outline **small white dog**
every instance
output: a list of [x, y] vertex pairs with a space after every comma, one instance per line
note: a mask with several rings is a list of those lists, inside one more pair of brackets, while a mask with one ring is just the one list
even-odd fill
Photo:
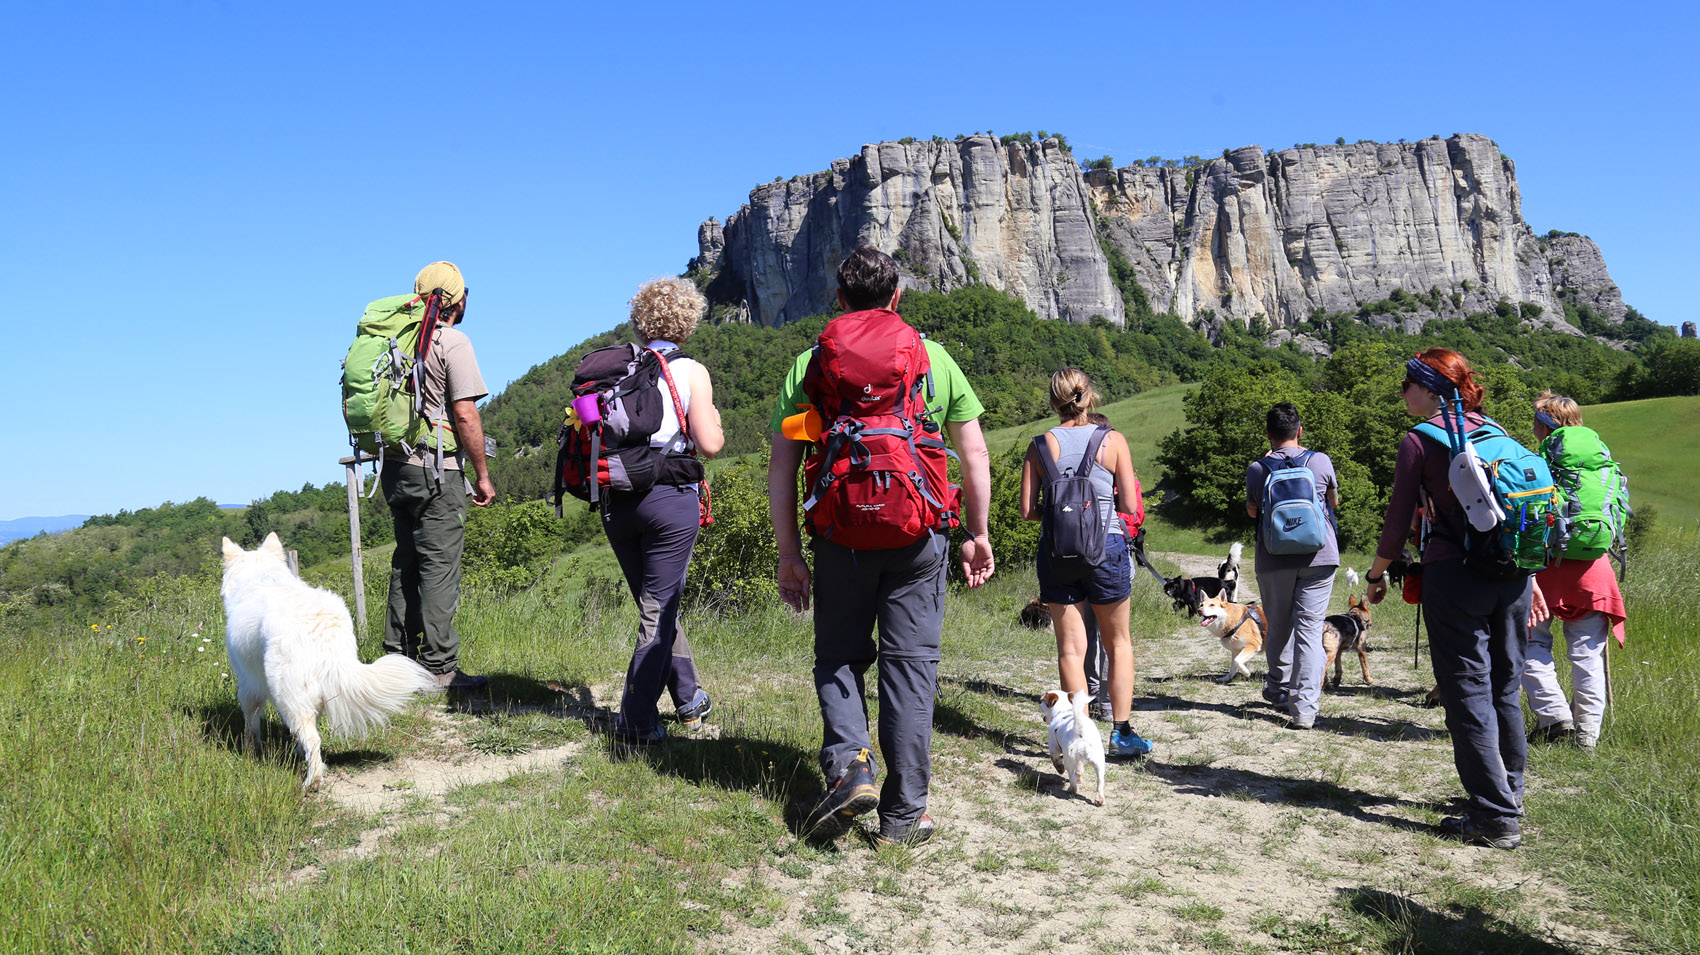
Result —
[[271, 701], [294, 738], [307, 765], [303, 791], [314, 789], [325, 770], [317, 724], [320, 713], [327, 715], [333, 731], [357, 736], [386, 722], [389, 714], [403, 707], [415, 693], [438, 691], [436, 680], [423, 666], [398, 654], [385, 655], [367, 666], [360, 664], [353, 624], [344, 601], [334, 593], [304, 584], [289, 571], [281, 541], [274, 532], [254, 551], [245, 551], [226, 537], [223, 541], [224, 576], [221, 591], [225, 607], [227, 653], [245, 723], [244, 747], [257, 753], [261, 743], [261, 720], [266, 702]]
[[1084, 689], [1070, 695], [1057, 690], [1045, 692], [1041, 702], [1041, 714], [1049, 729], [1049, 747], [1052, 763], [1059, 774], [1065, 775], [1068, 792], [1079, 793], [1082, 773], [1088, 763], [1096, 770], [1097, 796], [1093, 803], [1101, 807], [1104, 803], [1105, 771], [1105, 752], [1102, 737], [1095, 723], [1088, 717], [1087, 708], [1090, 692]]

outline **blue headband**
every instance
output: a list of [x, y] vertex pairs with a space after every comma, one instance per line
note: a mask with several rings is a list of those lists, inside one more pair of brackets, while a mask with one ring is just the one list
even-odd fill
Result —
[[1559, 430], [1562, 426], [1546, 412], [1537, 410], [1535, 413], [1536, 420], [1550, 429], [1554, 431]]
[[1442, 373], [1416, 358], [1407, 361], [1406, 370], [1406, 378], [1443, 397], [1457, 397], [1459, 387]]

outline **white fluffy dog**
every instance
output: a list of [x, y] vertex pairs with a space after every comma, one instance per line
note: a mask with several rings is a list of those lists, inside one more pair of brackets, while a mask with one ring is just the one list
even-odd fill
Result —
[[327, 715], [333, 731], [356, 736], [387, 721], [388, 714], [402, 708], [415, 693], [438, 691], [436, 680], [423, 666], [398, 654], [385, 655], [367, 666], [360, 664], [351, 616], [339, 595], [303, 583], [290, 572], [280, 540], [274, 532], [254, 551], [245, 551], [226, 537], [223, 541], [224, 576], [221, 591], [225, 607], [227, 654], [237, 685], [237, 699], [245, 719], [245, 747], [252, 753], [260, 749], [262, 713], [269, 699], [294, 737], [307, 765], [303, 791], [315, 788], [325, 770], [317, 724], [320, 713]]
[[1045, 692], [1041, 702], [1041, 714], [1049, 728], [1049, 746], [1052, 763], [1059, 774], [1065, 774], [1068, 792], [1079, 793], [1082, 773], [1088, 764], [1095, 768], [1097, 781], [1097, 797], [1093, 802], [1100, 807], [1104, 804], [1105, 771], [1105, 753], [1102, 737], [1095, 723], [1088, 717], [1087, 708], [1090, 692], [1084, 689], [1070, 695], [1057, 690]]

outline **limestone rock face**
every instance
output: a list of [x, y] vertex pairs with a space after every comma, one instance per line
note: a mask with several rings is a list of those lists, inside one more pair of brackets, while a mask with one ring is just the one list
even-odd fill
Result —
[[1266, 153], [1258, 146], [1242, 147], [1189, 169], [1135, 166], [1084, 173], [1059, 141], [1002, 145], [988, 135], [947, 142], [881, 143], [834, 163], [828, 171], [759, 187], [722, 228], [711, 219], [699, 231], [700, 256], [691, 263], [721, 275], [720, 289], [741, 289], [752, 320], [772, 325], [831, 310], [837, 263], [857, 245], [872, 244], [897, 258], [907, 287], [948, 290], [976, 281], [1006, 290], [1047, 318], [1124, 320], [1124, 304], [1110, 273], [1106, 242], [1129, 264], [1153, 307], [1193, 321], [1208, 314], [1248, 322], [1260, 315], [1274, 328], [1296, 324], [1318, 309], [1343, 312], [1401, 291], [1426, 300], [1392, 320], [1413, 328], [1428, 318], [1491, 309], [1499, 300], [1540, 305], [1539, 323], [1567, 329], [1561, 296], [1592, 307], [1607, 321], [1621, 321], [1625, 308], [1596, 245], [1585, 237], [1555, 233], [1538, 240], [1522, 217], [1514, 164], [1485, 136], [1469, 134], [1410, 143], [1305, 147]]
[[1696, 323], [1692, 321], [1684, 321], [1681, 326], [1681, 337], [1688, 339], [1696, 338]]
[[883, 143], [865, 146], [859, 155], [834, 162], [828, 171], [755, 188], [748, 204], [726, 220], [718, 250], [708, 223], [699, 232], [700, 255], [692, 264], [729, 272], [742, 285], [753, 321], [774, 325], [829, 311], [835, 300], [837, 264], [854, 248], [868, 243], [896, 257], [906, 287], [949, 291], [978, 280], [1023, 298], [1041, 317], [1084, 321], [1096, 315], [1121, 324], [1124, 305], [1110, 278], [1079, 166], [1057, 141], [1003, 145], [985, 134], [952, 142]]
[[1556, 294], [1561, 298], [1567, 297], [1577, 305], [1589, 305], [1603, 318], [1615, 324], [1625, 319], [1626, 311], [1618, 286], [1612, 281], [1597, 245], [1588, 237], [1572, 234], [1551, 234], [1540, 241], [1551, 273]]

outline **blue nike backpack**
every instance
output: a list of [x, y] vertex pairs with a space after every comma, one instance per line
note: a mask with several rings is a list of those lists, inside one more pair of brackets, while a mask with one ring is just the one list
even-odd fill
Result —
[[1322, 549], [1326, 540], [1328, 516], [1313, 474], [1306, 463], [1317, 452], [1307, 449], [1302, 455], [1292, 459], [1276, 459], [1281, 467], [1272, 467], [1268, 458], [1258, 460], [1266, 473], [1259, 516], [1263, 548], [1271, 555], [1313, 554]]

